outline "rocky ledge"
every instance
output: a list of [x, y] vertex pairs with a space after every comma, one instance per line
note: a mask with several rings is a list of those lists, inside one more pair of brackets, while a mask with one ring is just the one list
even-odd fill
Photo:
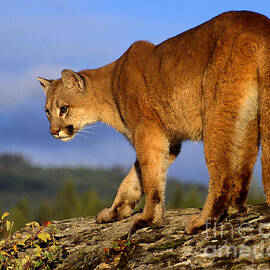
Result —
[[226, 217], [223, 221], [194, 235], [186, 235], [184, 231], [185, 224], [190, 216], [199, 212], [199, 209], [184, 209], [167, 211], [165, 224], [161, 227], [144, 228], [131, 235], [127, 234], [132, 217], [122, 221], [108, 224], [96, 224], [93, 217], [87, 217], [49, 222], [41, 226], [35, 223], [28, 224], [28, 226], [0, 242], [0, 260], [2, 264], [2, 270], [10, 266], [26, 267], [17, 269], [134, 269], [255, 269], [270, 269], [270, 210], [265, 204], [256, 206], [249, 206], [246, 214]]

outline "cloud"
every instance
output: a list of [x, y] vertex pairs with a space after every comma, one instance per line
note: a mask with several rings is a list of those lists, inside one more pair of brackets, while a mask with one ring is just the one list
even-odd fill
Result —
[[52, 9], [39, 7], [40, 12], [34, 12], [36, 6], [33, 2], [33, 6], [28, 8], [33, 11], [31, 12], [27, 9], [27, 5], [19, 12], [16, 10], [12, 16], [3, 13], [0, 17], [0, 28], [1, 38], [0, 49], [1, 53], [0, 64], [0, 71], [9, 71], [20, 70], [42, 64], [68, 66], [74, 66], [80, 68], [94, 68], [114, 60], [120, 56], [134, 41], [143, 39], [158, 43], [169, 37], [187, 29], [178, 23], [171, 24], [164, 19], [163, 21], [144, 18], [123, 12], [120, 14], [116, 10], [115, 14], [101, 9], [96, 10], [87, 8], [76, 12], [77, 8], [72, 9], [68, 4], [59, 12]]
[[20, 104], [29, 100], [41, 100], [41, 94], [38, 89], [39, 87], [36, 80], [37, 76], [52, 78], [56, 78], [60, 76], [60, 71], [64, 68], [69, 68], [77, 70], [89, 68], [95, 68], [106, 64], [116, 59], [137, 39], [150, 39], [151, 41], [162, 40], [162, 33], [169, 32], [166, 24], [156, 24], [146, 23], [137, 18], [130, 18], [124, 15], [120, 16], [109, 14], [98, 14], [94, 12], [75, 14], [71, 17], [70, 11], [54, 14], [50, 16], [46, 13], [37, 14], [20, 13], [12, 19], [7, 16], [0, 17], [0, 28], [1, 38], [0, 49], [1, 53], [0, 64], [0, 92], [1, 96], [0, 103], [0, 111], [6, 109], [15, 109]]
[[[36, 80], [37, 76], [52, 78], [56, 78], [60, 76], [60, 71], [64, 68], [69, 68], [77, 70], [88, 68], [95, 68], [106, 64], [116, 59], [137, 39], [144, 38], [147, 32], [146, 27], [151, 32], [152, 25], [146, 25], [137, 19], [132, 20], [126, 16], [115, 16], [111, 14], [98, 14], [95, 12], [89, 12], [75, 13], [72, 17], [69, 10], [62, 13], [56, 13], [49, 16], [46, 12], [37, 13], [21, 12], [14, 17], [4, 14], [0, 19], [0, 28], [1, 38], [0, 49], [1, 53], [0, 64], [0, 92], [1, 96], [0, 103], [0, 111], [8, 109], [11, 110], [26, 101], [41, 99], [41, 94], [38, 89], [39, 87]], [[153, 37], [158, 35], [152, 34]]]
[[60, 74], [60, 68], [56, 66], [52, 66], [46, 65], [47, 66], [40, 65], [34, 67], [30, 69], [21, 71], [22, 72], [6, 73], [0, 72], [0, 92], [1, 96], [0, 103], [0, 111], [18, 110], [20, 105], [26, 102], [35, 102], [38, 100], [44, 100], [44, 95], [38, 82], [36, 78], [39, 76], [45, 76], [43, 77], [53, 78]]

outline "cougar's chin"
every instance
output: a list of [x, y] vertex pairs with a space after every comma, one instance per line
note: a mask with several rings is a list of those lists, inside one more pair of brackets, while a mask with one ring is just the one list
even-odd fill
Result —
[[73, 139], [74, 138], [74, 134], [73, 136], [66, 137], [62, 137], [62, 139], [60, 136], [61, 141], [66, 142], [67, 142]]
[[64, 142], [65, 142], [69, 141], [75, 137], [75, 133], [74, 133], [71, 135], [64, 133], [66, 132], [60, 131], [59, 134], [59, 139]]

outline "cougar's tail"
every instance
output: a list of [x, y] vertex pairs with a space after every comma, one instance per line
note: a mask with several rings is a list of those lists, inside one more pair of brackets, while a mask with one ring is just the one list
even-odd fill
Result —
[[264, 55], [266, 59], [267, 59], [264, 63], [260, 63], [259, 74], [259, 114], [260, 128], [261, 150], [262, 174], [263, 183], [266, 200], [269, 207], [270, 207], [270, 43], [268, 46], [267, 55]]

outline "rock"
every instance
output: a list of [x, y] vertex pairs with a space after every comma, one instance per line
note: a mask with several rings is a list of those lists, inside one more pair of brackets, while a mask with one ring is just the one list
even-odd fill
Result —
[[[265, 204], [256, 206], [249, 206], [246, 214], [229, 216], [213, 227], [193, 235], [185, 235], [184, 226], [191, 214], [199, 213], [199, 209], [184, 209], [167, 211], [165, 224], [161, 227], [144, 228], [131, 235], [128, 234], [132, 217], [122, 221], [106, 224], [96, 224], [93, 217], [76, 218], [60, 221], [53, 221], [49, 227], [31, 228], [31, 233], [27, 227], [19, 231], [19, 235], [35, 235], [24, 246], [19, 246], [16, 234], [2, 244], [0, 251], [10, 253], [14, 245], [18, 245], [18, 252], [10, 259], [10, 263], [18, 258], [29, 258], [29, 265], [34, 265], [34, 261], [43, 265], [47, 264], [54, 269], [94, 269], [98, 270], [113, 269], [234, 269], [270, 269], [270, 263], [270, 210]], [[38, 237], [38, 233], [48, 233], [51, 237], [47, 242], [41, 241], [42, 237]], [[35, 245], [40, 246], [42, 256], [38, 257]], [[55, 246], [56, 252], [50, 251]], [[49, 252], [53, 254], [49, 256]]]

